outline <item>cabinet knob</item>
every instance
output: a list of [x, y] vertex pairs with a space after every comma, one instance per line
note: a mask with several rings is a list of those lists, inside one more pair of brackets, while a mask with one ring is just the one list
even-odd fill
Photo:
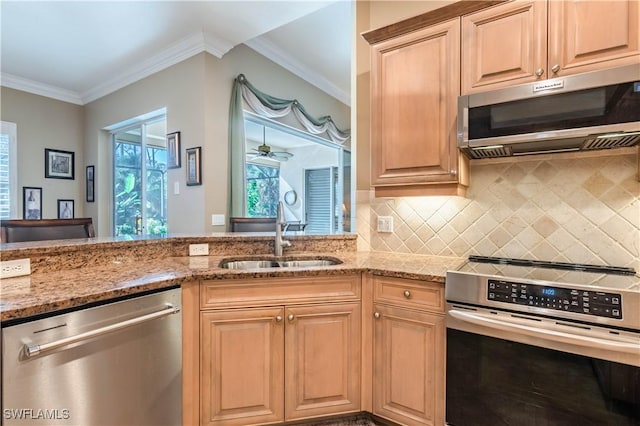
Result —
[[295, 318], [294, 314], [289, 314], [288, 316], [288, 320], [291, 321], [293, 321]]
[[279, 315], [278, 314], [275, 318], [276, 321], [278, 322], [282, 321], [283, 317]]
[[381, 315], [380, 314], [379, 312], [375, 312], [374, 314], [374, 318], [379, 319]]
[[409, 290], [405, 290], [404, 293], [404, 295], [406, 298], [410, 298], [411, 294]]
[[541, 76], [544, 74], [544, 70], [542, 68], [538, 68], [535, 72], [536, 76], [540, 77]]
[[556, 65], [553, 65], [551, 69], [554, 74], [558, 72], [560, 70], [560, 66], [558, 64], [554, 64]]

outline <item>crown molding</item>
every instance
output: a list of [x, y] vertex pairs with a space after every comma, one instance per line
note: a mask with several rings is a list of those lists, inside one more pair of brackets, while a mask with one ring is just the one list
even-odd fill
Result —
[[38, 82], [21, 77], [6, 73], [0, 73], [0, 85], [6, 87], [58, 100], [79, 105], [83, 105], [82, 99], [78, 93], [51, 85]]
[[171, 45], [166, 49], [159, 53], [135, 65], [119, 75], [83, 93], [81, 97], [85, 104], [91, 102], [116, 91], [126, 86], [167, 68], [200, 53], [205, 50], [205, 38], [202, 32], [198, 32], [186, 37]]
[[[220, 58], [235, 46], [232, 42], [201, 32], [197, 32], [174, 43], [162, 52], [136, 64], [122, 73], [84, 92], [76, 92], [5, 73], [0, 73], [0, 85], [19, 90], [79, 105], [84, 105], [89, 103], [198, 54], [205, 51]], [[348, 106], [350, 106], [350, 94], [345, 92], [317, 73], [262, 37], [259, 37], [244, 43], [249, 47]]]
[[258, 37], [243, 43], [247, 46], [311, 84], [350, 107], [351, 105], [351, 98], [350, 94], [337, 87], [328, 80], [287, 53], [263, 37]]

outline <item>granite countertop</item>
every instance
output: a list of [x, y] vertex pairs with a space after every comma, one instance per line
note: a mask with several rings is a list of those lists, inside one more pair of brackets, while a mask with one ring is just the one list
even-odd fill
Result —
[[464, 260], [460, 258], [377, 252], [317, 253], [302, 253], [298, 256], [314, 256], [335, 257], [342, 260], [342, 264], [330, 266], [302, 268], [280, 268], [264, 270], [229, 270], [218, 267], [222, 259], [248, 257], [244, 256], [218, 255], [191, 257], [168, 257], [145, 260], [135, 259], [114, 261], [107, 265], [90, 266], [74, 269], [37, 272], [27, 276], [2, 280], [2, 293], [0, 297], [0, 321], [13, 320], [75, 307], [137, 293], [174, 286], [190, 280], [203, 279], [209, 280], [252, 277], [260, 278], [287, 276], [340, 275], [364, 272], [396, 277], [440, 282], [444, 283], [446, 271], [460, 266]]

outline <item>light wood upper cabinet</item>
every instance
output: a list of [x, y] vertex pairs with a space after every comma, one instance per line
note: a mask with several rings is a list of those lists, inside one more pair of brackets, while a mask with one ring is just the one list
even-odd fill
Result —
[[[547, 1], [516, 1], [500, 5], [462, 17], [462, 93], [465, 94], [533, 81], [544, 76], [547, 59], [546, 35], [547, 31]], [[540, 77], [535, 72], [542, 73]]]
[[427, 193], [456, 194], [464, 190], [460, 187], [467, 184], [464, 160], [460, 155], [456, 145], [456, 129], [457, 99], [459, 92], [460, 19], [456, 18], [374, 44], [371, 51], [371, 122], [372, 152], [372, 182], [378, 195], [418, 195], [421, 190]]
[[[564, 1], [549, 1], [549, 62], [550, 77], [559, 76], [627, 65], [640, 62], [640, 2], [636, 0], [596, 1], [564, 0]], [[558, 72], [552, 71], [557, 64]]]
[[635, 0], [603, 1], [557, 0], [516, 0], [470, 14], [462, 17], [462, 93], [466, 94], [572, 74], [627, 65], [640, 61], [640, 32], [638, 26], [640, 19], [639, 2]]

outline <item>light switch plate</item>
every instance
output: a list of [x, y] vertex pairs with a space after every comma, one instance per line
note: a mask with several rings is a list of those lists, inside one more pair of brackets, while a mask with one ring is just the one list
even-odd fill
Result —
[[225, 225], [225, 215], [223, 214], [212, 214], [211, 219], [212, 217], [212, 226], [221, 226]]
[[377, 223], [377, 231], [380, 232], [390, 233], [393, 232], [393, 217], [391, 216], [378, 216]]

